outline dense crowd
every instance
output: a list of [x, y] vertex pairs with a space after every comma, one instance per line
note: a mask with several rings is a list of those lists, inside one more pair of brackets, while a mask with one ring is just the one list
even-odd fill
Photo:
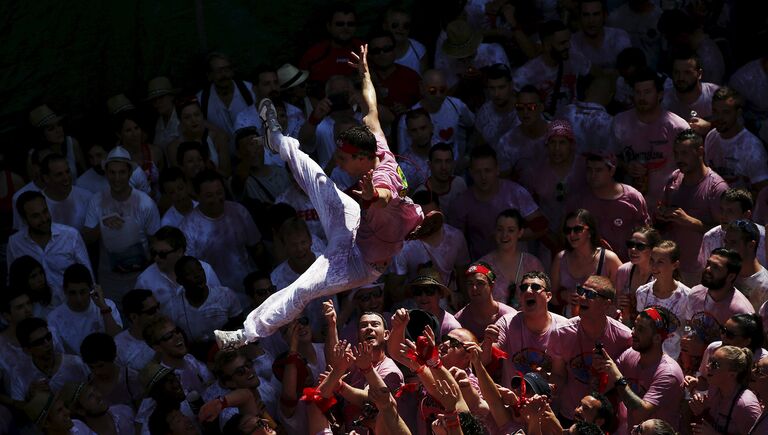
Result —
[[[412, 9], [391, 4], [369, 34], [359, 36], [356, 10], [350, 3], [334, 3], [323, 18], [327, 32], [292, 63], [260, 66], [249, 82], [238, 77], [226, 53], [208, 54], [207, 87], [187, 96], [162, 75], [147, 82], [146, 112], [122, 93], [107, 100], [115, 138], [83, 146], [65, 131], [64, 118], [45, 104], [30, 110], [29, 121], [37, 131], [23, 170], [4, 168], [0, 181], [3, 268], [0, 296], [0, 433], [91, 434], [466, 434], [768, 434], [768, 352], [765, 348], [768, 282], [764, 225], [768, 222], [768, 54], [762, 44], [747, 62], [732, 44], [749, 14], [749, 2], [617, 0], [450, 0], [433, 17], [442, 24], [434, 42], [412, 39]], [[233, 330], [248, 336], [244, 347], [224, 346], [215, 330]], [[362, 136], [374, 142], [370, 150], [356, 144]]]

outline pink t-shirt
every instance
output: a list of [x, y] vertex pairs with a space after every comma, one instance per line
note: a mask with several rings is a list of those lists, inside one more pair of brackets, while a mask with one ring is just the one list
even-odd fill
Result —
[[551, 351], [552, 358], [562, 359], [568, 372], [566, 384], [559, 386], [561, 414], [569, 419], [573, 419], [574, 410], [584, 396], [597, 389], [599, 383], [597, 374], [592, 368], [593, 349], [597, 341], [602, 343], [606, 351], [612, 359], [618, 358], [625, 350], [631, 346], [631, 330], [616, 320], [608, 317], [603, 335], [596, 340], [589, 339], [584, 331], [580, 328], [581, 318], [575, 317], [562, 324], [552, 332], [548, 347]]
[[443, 228], [443, 238], [434, 246], [422, 240], [411, 240], [405, 242], [402, 250], [394, 258], [391, 268], [395, 274], [406, 276], [407, 282], [415, 279], [418, 274], [419, 266], [430, 261], [439, 272], [443, 283], [452, 290], [456, 290], [456, 279], [454, 272], [456, 268], [466, 267], [470, 262], [467, 244], [463, 234], [455, 228], [446, 224]]
[[509, 208], [517, 208], [526, 219], [537, 211], [538, 207], [528, 192], [523, 187], [516, 183], [508, 180], [499, 180], [499, 187], [497, 192], [490, 201], [479, 201], [475, 195], [473, 189], [468, 189], [453, 201], [448, 216], [448, 222], [466, 235], [471, 258], [479, 258], [494, 249], [495, 245], [494, 235], [495, 231], [495, 223], [498, 213]]
[[561, 178], [553, 169], [548, 159], [540, 157], [529, 165], [524, 165], [519, 174], [520, 182], [531, 194], [534, 200], [540, 207], [543, 215], [547, 217], [551, 231], [558, 233], [566, 211], [563, 206], [568, 199], [579, 196], [582, 191], [586, 189], [583, 157], [574, 158], [570, 171], [566, 176]]
[[499, 113], [495, 107], [493, 101], [487, 101], [478, 109], [475, 119], [475, 127], [481, 135], [487, 144], [496, 149], [497, 143], [501, 136], [511, 127], [519, 125], [519, 121], [516, 111], [512, 110], [505, 113]]
[[424, 217], [420, 206], [415, 204], [407, 197], [401, 197], [400, 192], [403, 187], [396, 160], [389, 148], [385, 138], [377, 136], [377, 156], [380, 160], [379, 165], [373, 171], [373, 184], [375, 188], [388, 189], [391, 193], [392, 197], [385, 207], [371, 207], [363, 211], [356, 241], [365, 261], [372, 263], [388, 261], [401, 250], [404, 240], [408, 233], [421, 223]]
[[501, 350], [505, 351], [510, 356], [502, 363], [502, 386], [509, 387], [512, 378], [518, 371], [524, 374], [541, 368], [544, 372], [551, 372], [552, 364], [552, 359], [550, 343], [553, 337], [553, 332], [569, 320], [564, 317], [550, 312], [551, 323], [548, 329], [541, 334], [536, 334], [530, 331], [524, 324], [523, 320], [525, 313], [508, 314], [498, 319], [495, 323], [500, 328], [500, 332], [497, 344]]
[[610, 134], [596, 134], [596, 132], [609, 132], [613, 121], [613, 116], [608, 113], [605, 107], [599, 104], [590, 102], [578, 102], [560, 108], [556, 117], [558, 119], [563, 119], [567, 120], [571, 123], [576, 142], [576, 156], [586, 152], [595, 152], [603, 150], [610, 150], [615, 152], [615, 144]]
[[671, 111], [688, 122], [692, 118], [691, 111], [695, 111], [698, 117], [704, 119], [710, 119], [712, 115], [712, 107], [711, 103], [713, 94], [719, 89], [719, 86], [713, 83], [701, 82], [702, 89], [698, 99], [691, 104], [686, 104], [680, 101], [675, 90], [673, 89], [665, 92], [662, 105], [665, 109]]
[[[688, 215], [701, 221], [706, 229], [720, 221], [720, 199], [722, 194], [728, 187], [725, 181], [716, 173], [711, 168], [701, 181], [695, 185], [689, 185], [683, 184], [684, 176], [678, 168], [670, 177], [664, 189], [664, 204], [669, 207], [679, 207]], [[702, 242], [703, 234], [697, 230], [691, 229], [675, 223], [669, 222], [664, 224], [664, 234], [666, 238], [674, 241], [681, 247], [680, 270], [685, 273], [694, 273], [701, 270], [698, 260], [698, 253]]]
[[[709, 416], [714, 423], [716, 428], [727, 434], [747, 434], [763, 412], [760, 402], [754, 393], [749, 388], [742, 391], [738, 391], [734, 394], [727, 397], [723, 397], [718, 389], [711, 388], [708, 394], [709, 412]], [[730, 411], [730, 421], [728, 421], [729, 413]]]
[[[644, 367], [640, 366], [640, 353], [630, 348], [621, 355], [616, 362], [619, 370], [628, 381], [633, 392], [644, 400], [656, 406], [654, 413], [647, 418], [659, 418], [671, 424], [675, 430], [679, 429], [680, 417], [679, 404], [683, 397], [683, 372], [677, 362], [664, 353], [658, 363]], [[632, 411], [628, 410], [624, 404], [619, 403], [619, 427], [617, 433], [622, 434], [628, 434], [630, 429], [635, 425], [644, 421]]]
[[[520, 259], [514, 267], [510, 269], [503, 269], [498, 262], [495, 251], [484, 256], [479, 260], [488, 263], [496, 275], [493, 288], [493, 298], [497, 301], [507, 304], [512, 305], [512, 299], [517, 299], [516, 292], [517, 286], [525, 273], [532, 271], [543, 271], [545, 270], [540, 260], [536, 257], [525, 252], [520, 252]], [[510, 285], [515, 287], [510, 292]]]
[[590, 190], [585, 191], [582, 196], [569, 198], [567, 210], [571, 211], [581, 208], [587, 209], [596, 218], [598, 225], [598, 234], [609, 243], [613, 251], [624, 261], [628, 260], [628, 254], [625, 243], [631, 236], [636, 227], [651, 224], [645, 200], [642, 194], [634, 188], [626, 184], [622, 184], [623, 192], [617, 199], [600, 199], [593, 195]]
[[503, 172], [512, 171], [513, 177], [519, 177], [521, 169], [532, 164], [542, 157], [546, 153], [545, 142], [546, 135], [542, 135], [538, 137], [530, 137], [523, 132], [522, 128], [518, 125], [509, 129], [506, 134], [502, 135], [497, 144], [492, 144], [498, 155], [499, 170]]
[[672, 147], [677, 133], [690, 128], [688, 122], [671, 112], [664, 110], [656, 120], [650, 123], [641, 122], [637, 117], [636, 108], [617, 114], [614, 119], [613, 134], [619, 148], [622, 159], [627, 163], [643, 161], [648, 170], [648, 185], [645, 197], [649, 203], [654, 204], [662, 197], [663, 189], [667, 179], [676, 168]]
[[488, 321], [484, 321], [476, 317], [469, 309], [470, 305], [466, 306], [457, 312], [454, 316], [463, 328], [470, 330], [476, 337], [479, 343], [483, 339], [485, 329], [489, 324], [497, 322], [501, 318], [506, 315], [513, 315], [517, 313], [517, 310], [503, 303], [499, 302], [498, 305], [498, 312]]
[[682, 317], [694, 325], [694, 329], [702, 338], [709, 335], [714, 335], [716, 329], [725, 324], [726, 321], [735, 314], [747, 314], [754, 313], [754, 309], [748, 298], [737, 290], [733, 290], [732, 295], [719, 302], [714, 301], [710, 295], [709, 297], [708, 289], [702, 285], [698, 285], [693, 287], [689, 296], [686, 310]]
[[[532, 85], [537, 88], [545, 103], [545, 107], [550, 107], [558, 70], [558, 66], [550, 66], [545, 63], [542, 55], [528, 61], [514, 73], [513, 82], [517, 92], [525, 85]], [[558, 103], [563, 105], [571, 103], [576, 100], [576, 83], [578, 75], [586, 75], [591, 67], [590, 61], [577, 50], [571, 48], [569, 59], [565, 61], [559, 92], [561, 94]]]
[[[700, 270], [703, 270], [712, 251], [716, 248], [724, 246], [725, 231], [723, 230], [721, 225], [718, 225], [706, 232], [703, 237], [699, 254], [698, 259]], [[766, 261], [765, 236], [765, 228], [763, 225], [757, 224], [760, 235], [757, 251], [757, 258], [760, 263], [764, 265], [768, 264]], [[763, 191], [768, 191], [768, 189], [764, 189]]]
[[750, 185], [756, 184], [768, 179], [768, 153], [759, 138], [745, 128], [735, 136], [729, 139], [724, 139], [716, 129], [712, 129], [705, 138], [705, 154], [707, 163], [725, 179], [731, 188], [745, 188], [749, 189]]

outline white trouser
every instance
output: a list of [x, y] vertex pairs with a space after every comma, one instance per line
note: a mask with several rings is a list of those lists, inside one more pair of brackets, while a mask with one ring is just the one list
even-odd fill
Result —
[[288, 163], [295, 179], [309, 197], [316, 210], [328, 240], [327, 247], [323, 254], [317, 258], [311, 266], [290, 285], [275, 293], [249, 314], [244, 324], [245, 337], [250, 340], [267, 337], [299, 316], [310, 301], [316, 298], [325, 297], [373, 282], [380, 276], [380, 272], [365, 262], [355, 242], [356, 233], [360, 223], [361, 208], [353, 199], [339, 190], [317, 163], [299, 149], [299, 143], [296, 139], [277, 133], [268, 132], [279, 145], [281, 158]]

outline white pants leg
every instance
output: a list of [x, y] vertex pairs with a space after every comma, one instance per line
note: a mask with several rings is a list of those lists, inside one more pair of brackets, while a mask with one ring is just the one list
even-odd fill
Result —
[[377, 279], [380, 273], [364, 261], [355, 243], [355, 236], [360, 223], [360, 207], [354, 200], [339, 190], [332, 181], [322, 170], [317, 163], [299, 149], [299, 142], [295, 139], [283, 136], [279, 133], [271, 133], [279, 144], [281, 158], [288, 163], [297, 182], [307, 194], [316, 210], [328, 240], [327, 248], [303, 274], [289, 286], [273, 294], [256, 309], [250, 313], [244, 324], [245, 335], [249, 339], [262, 338], [270, 335], [299, 316], [309, 302], [316, 298], [329, 296], [345, 290], [367, 284]]

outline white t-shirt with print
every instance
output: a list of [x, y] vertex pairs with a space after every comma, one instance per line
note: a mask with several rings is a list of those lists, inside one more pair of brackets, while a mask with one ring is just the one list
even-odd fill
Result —
[[[80, 354], [80, 346], [84, 338], [93, 333], [98, 332], [106, 332], [104, 320], [99, 308], [90, 300], [89, 305], [85, 311], [81, 312], [72, 311], [66, 303], [59, 306], [50, 313], [48, 317], [48, 323], [56, 329], [65, 347], [67, 353], [78, 355]], [[112, 310], [111, 315], [117, 324], [122, 327], [122, 320], [120, 315], [114, 302], [109, 299], [105, 299], [105, 303]]]
[[653, 293], [653, 286], [655, 281], [644, 284], [637, 289], [636, 296], [637, 310], [641, 311], [650, 306], [660, 306], [669, 310], [677, 317], [678, 329], [663, 342], [663, 349], [665, 353], [676, 360], [680, 353], [680, 341], [682, 330], [687, 319], [684, 318], [687, 308], [687, 300], [691, 290], [681, 282], [675, 281], [677, 287], [669, 298], [663, 299], [657, 298]]
[[241, 302], [232, 290], [226, 287], [218, 286], [209, 286], [209, 295], [200, 307], [191, 306], [184, 294], [184, 290], [180, 289], [173, 307], [172, 317], [175, 324], [185, 331], [188, 339], [192, 341], [204, 341], [213, 339], [213, 331], [225, 325], [229, 319], [239, 316], [242, 312]]

